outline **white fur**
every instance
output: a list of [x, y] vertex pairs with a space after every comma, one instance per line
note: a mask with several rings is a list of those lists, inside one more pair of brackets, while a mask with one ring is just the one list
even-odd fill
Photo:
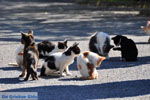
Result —
[[95, 74], [97, 77], [98, 75], [98, 71], [97, 73], [96, 66], [97, 68], [100, 64], [100, 62], [98, 66], [97, 64], [97, 61], [101, 58], [98, 54], [91, 52], [88, 53], [90, 54], [86, 57], [85, 58], [82, 52], [77, 58], [77, 64], [78, 70], [79, 70], [82, 77], [89, 77], [90, 75], [89, 74], [89, 70], [87, 64], [88, 63], [95, 65], [94, 66], [93, 71], [94, 69], [93, 74]]
[[[67, 56], [61, 52], [56, 52], [58, 53], [54, 53], [50, 55], [55, 57], [55, 65], [57, 69], [59, 69], [61, 77], [62, 76], [66, 76], [67, 73], [67, 75], [71, 75], [70, 71], [69, 73], [69, 68], [68, 68], [70, 64], [72, 64], [74, 62], [74, 58], [77, 56], [72, 52], [70, 56]], [[48, 62], [44, 62], [43, 66], [46, 68], [45, 74], [47, 75], [52, 74], [55, 72], [56, 72], [56, 70], [52, 70], [48, 68], [47, 63], [48, 65]], [[66, 68], [66, 74], [64, 73], [63, 72]]]
[[[110, 42], [110, 37], [107, 33], [101, 32], [97, 32], [96, 35], [97, 43], [95, 45], [97, 49], [100, 54], [104, 54], [103, 48], [106, 44], [105, 45], [106, 38], [108, 38]], [[100, 51], [101, 51], [101, 52], [100, 53]], [[108, 56], [108, 55], [107, 54], [107, 56]]]
[[21, 44], [16, 50], [15, 54], [16, 56], [16, 61], [19, 67], [23, 68], [23, 55], [19, 55], [19, 53], [23, 53], [24, 47], [25, 46]]

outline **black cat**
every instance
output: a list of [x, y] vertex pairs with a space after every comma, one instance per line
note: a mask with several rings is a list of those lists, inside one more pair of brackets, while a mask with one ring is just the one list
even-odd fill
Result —
[[137, 61], [138, 51], [137, 47], [136, 46], [136, 45], [132, 39], [128, 39], [127, 37], [119, 35], [116, 36], [111, 39], [113, 40], [115, 45], [117, 46], [121, 46], [119, 47], [117, 47], [113, 48], [113, 50], [117, 50], [121, 51], [122, 60], [129, 61]]

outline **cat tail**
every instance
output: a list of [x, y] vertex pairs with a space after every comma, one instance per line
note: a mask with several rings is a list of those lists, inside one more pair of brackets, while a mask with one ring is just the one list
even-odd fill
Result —
[[18, 64], [16, 63], [8, 63], [8, 65], [14, 66], [18, 66]]

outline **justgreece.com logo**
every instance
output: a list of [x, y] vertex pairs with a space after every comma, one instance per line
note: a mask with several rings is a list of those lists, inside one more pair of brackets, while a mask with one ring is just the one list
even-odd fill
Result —
[[38, 93], [36, 92], [0, 92], [0, 100], [38, 100]]

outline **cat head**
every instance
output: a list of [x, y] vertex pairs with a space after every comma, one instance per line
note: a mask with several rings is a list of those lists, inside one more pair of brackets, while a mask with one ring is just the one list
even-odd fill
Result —
[[97, 67], [98, 65], [99, 67], [102, 62], [103, 61], [107, 58], [105, 57], [99, 57], [99, 60], [98, 58], [96, 65], [97, 63]]
[[25, 33], [21, 32], [21, 43], [27, 45], [29, 45], [35, 42], [34, 41], [33, 31], [30, 30], [28, 33]]
[[72, 53], [76, 55], [80, 54], [80, 50], [81, 51], [79, 47], [78, 48], [79, 43], [75, 43], [65, 51], [65, 55], [70, 56]]
[[97, 54], [93, 52], [87, 51], [83, 52], [83, 54], [84, 58], [88, 58], [90, 62], [91, 63], [97, 66], [101, 66], [99, 65], [103, 62], [102, 61], [106, 59], [106, 57], [100, 56]]
[[118, 46], [122, 43], [123, 40], [127, 39], [127, 37], [120, 35], [118, 35], [112, 38], [112, 40], [113, 40], [115, 45]]
[[58, 42], [58, 49], [62, 50], [63, 51], [67, 49], [68, 48], [67, 44], [68, 40], [67, 39], [62, 42]]

